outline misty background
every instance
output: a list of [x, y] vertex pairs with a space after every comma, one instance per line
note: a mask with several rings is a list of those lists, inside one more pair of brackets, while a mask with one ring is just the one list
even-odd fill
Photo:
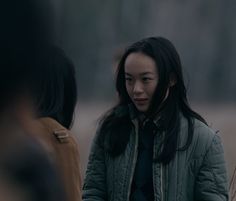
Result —
[[219, 130], [222, 138], [230, 177], [236, 164], [236, 151], [235, 147], [236, 137], [236, 92], [236, 55], [236, 2], [232, 0], [197, 0], [193, 1], [181, 0], [88, 0], [52, 0], [53, 4], [55, 20], [55, 37], [58, 43], [66, 52], [75, 64], [77, 73], [79, 102], [75, 117], [73, 131], [78, 137], [81, 151], [82, 171], [83, 176], [86, 168], [87, 160], [92, 138], [94, 136], [98, 118], [115, 102], [116, 98], [114, 83], [114, 71], [120, 55], [126, 46], [142, 38], [150, 36], [164, 36], [173, 42], [182, 60], [184, 76], [189, 95], [190, 102], [194, 109], [203, 116], [214, 130]]

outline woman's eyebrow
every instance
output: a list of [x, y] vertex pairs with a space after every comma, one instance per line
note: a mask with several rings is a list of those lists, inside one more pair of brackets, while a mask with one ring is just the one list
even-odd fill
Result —
[[129, 73], [126, 73], [125, 71], [125, 75], [129, 76], [133, 76]]
[[[143, 73], [138, 74], [142, 76], [147, 75], [154, 75], [154, 73], [152, 72], [141, 72]], [[128, 76], [132, 76], [132, 74], [125, 72], [125, 75]]]
[[151, 72], [144, 72], [139, 75], [146, 75], [150, 74], [153, 75], [155, 73]]

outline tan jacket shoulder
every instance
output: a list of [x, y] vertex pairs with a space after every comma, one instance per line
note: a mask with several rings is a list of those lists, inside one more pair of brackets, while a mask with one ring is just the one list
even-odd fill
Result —
[[44, 147], [48, 154], [50, 158], [55, 164], [58, 168], [59, 172], [62, 177], [62, 180], [65, 185], [65, 189], [68, 197], [67, 201], [76, 201], [81, 200], [81, 190], [82, 186], [81, 181], [80, 168], [79, 149], [78, 144], [76, 138], [72, 135], [70, 131], [64, 127], [54, 119], [46, 117], [47, 118], [41, 118], [36, 120], [33, 132], [35, 136], [40, 142]]

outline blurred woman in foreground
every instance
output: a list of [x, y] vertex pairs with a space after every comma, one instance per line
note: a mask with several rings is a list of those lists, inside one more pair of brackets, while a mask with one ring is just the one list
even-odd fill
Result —
[[74, 112], [77, 101], [77, 90], [74, 66], [61, 49], [52, 46], [47, 48], [47, 50], [40, 61], [35, 67], [31, 77], [31, 84], [30, 89], [33, 95], [33, 105], [35, 106], [36, 118], [32, 123], [28, 125], [31, 134], [42, 144], [51, 160], [58, 169], [66, 192], [66, 201], [76, 201], [81, 200], [81, 179], [80, 172], [79, 149], [76, 137], [69, 131], [73, 122]]

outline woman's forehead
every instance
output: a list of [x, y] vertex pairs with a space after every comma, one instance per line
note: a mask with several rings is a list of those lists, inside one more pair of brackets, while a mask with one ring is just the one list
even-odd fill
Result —
[[126, 59], [124, 67], [125, 67], [125, 73], [130, 74], [143, 74], [141, 75], [157, 73], [157, 69], [155, 61], [150, 57], [142, 53], [131, 53]]

